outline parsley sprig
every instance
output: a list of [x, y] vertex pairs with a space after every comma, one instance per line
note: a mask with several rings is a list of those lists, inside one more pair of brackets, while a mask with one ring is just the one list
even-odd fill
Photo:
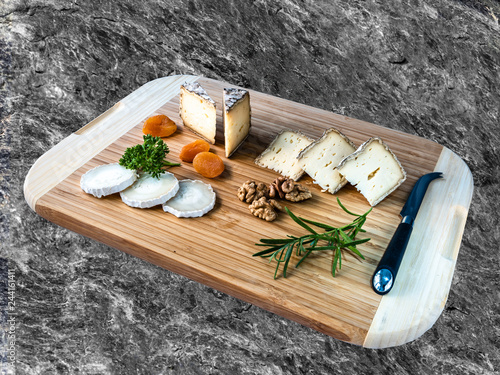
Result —
[[154, 137], [148, 134], [143, 136], [144, 143], [126, 149], [125, 153], [119, 161], [119, 164], [129, 169], [150, 173], [153, 177], [158, 178], [164, 171], [163, 167], [170, 166], [177, 166], [181, 163], [173, 163], [165, 160], [165, 156], [169, 153], [169, 149], [166, 143], [159, 137]]
[[[341, 270], [342, 260], [342, 254], [343, 250], [348, 250], [363, 259], [363, 255], [357, 250], [356, 246], [370, 240], [370, 238], [356, 240], [356, 235], [360, 232], [366, 232], [362, 227], [366, 220], [367, 215], [371, 212], [372, 208], [362, 215], [355, 214], [346, 209], [337, 197], [337, 202], [345, 212], [356, 217], [350, 224], [338, 228], [325, 224], [295, 216], [288, 208], [285, 208], [289, 216], [299, 225], [311, 233], [300, 237], [288, 235], [288, 238], [274, 239], [261, 239], [257, 246], [263, 246], [268, 248], [252, 255], [254, 256], [269, 257], [271, 261], [275, 260], [277, 264], [274, 276], [276, 280], [281, 263], [283, 263], [283, 277], [286, 277], [288, 266], [295, 248], [295, 252], [297, 256], [301, 257], [295, 267], [297, 267], [310, 255], [316, 251], [334, 251], [331, 272], [334, 278], [337, 268]], [[319, 233], [310, 226], [308, 224], [321, 228], [324, 232]]]

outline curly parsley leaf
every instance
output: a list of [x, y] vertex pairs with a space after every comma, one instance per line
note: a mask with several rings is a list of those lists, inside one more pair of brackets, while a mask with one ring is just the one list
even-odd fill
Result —
[[148, 134], [143, 136], [144, 143], [126, 149], [125, 153], [119, 161], [119, 164], [129, 169], [150, 173], [153, 177], [158, 178], [164, 171], [163, 167], [175, 166], [179, 166], [181, 163], [173, 163], [166, 160], [165, 158], [169, 151], [167, 144], [159, 137], [154, 137]]

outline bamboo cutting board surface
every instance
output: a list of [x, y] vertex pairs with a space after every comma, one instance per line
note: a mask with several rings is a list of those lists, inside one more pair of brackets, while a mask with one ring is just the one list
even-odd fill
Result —
[[[207, 285], [346, 342], [374, 348], [399, 345], [416, 339], [432, 326], [443, 310], [450, 287], [473, 189], [471, 173], [463, 161], [448, 149], [425, 139], [250, 90], [252, 113], [252, 125], [250, 137], [230, 159], [224, 157], [221, 109], [223, 87], [233, 87], [222, 82], [194, 76], [173, 76], [152, 81], [132, 93], [96, 119], [71, 135], [39, 158], [25, 178], [25, 199], [38, 214], [57, 224]], [[239, 201], [236, 195], [238, 186], [250, 179], [270, 184], [279, 174], [254, 164], [254, 160], [283, 128], [298, 130], [313, 138], [319, 138], [328, 127], [335, 127], [345, 134], [358, 146], [372, 136], [380, 136], [395, 153], [408, 174], [408, 178], [402, 186], [372, 210], [364, 227], [372, 240], [358, 247], [366, 259], [362, 260], [346, 254], [340, 271], [334, 279], [331, 274], [332, 252], [312, 256], [298, 268], [291, 267], [298, 259], [294, 257], [286, 278], [273, 279], [275, 264], [251, 255], [262, 248], [253, 245], [261, 239], [306, 234], [283, 212], [275, 222], [268, 223], [251, 215], [246, 204]], [[142, 143], [142, 124], [148, 116], [164, 113], [177, 123], [179, 131], [165, 140], [170, 149], [168, 160], [177, 162], [180, 148], [199, 138], [183, 127], [178, 114], [180, 83], [198, 81], [217, 103], [218, 125], [216, 143], [211, 150], [223, 158], [226, 168], [222, 175], [214, 179], [202, 178], [188, 162], [169, 170], [179, 179], [198, 179], [211, 184], [217, 195], [216, 207], [203, 218], [180, 219], [162, 211], [161, 207], [146, 209], [131, 208], [123, 203], [118, 194], [99, 199], [84, 193], [79, 185], [82, 174], [100, 164], [117, 162], [127, 147]], [[370, 282], [372, 274], [400, 220], [399, 213], [415, 182], [422, 175], [434, 171], [444, 172], [445, 179], [431, 183], [421, 208], [393, 290], [383, 298], [371, 291]], [[311, 189], [314, 198], [304, 202], [286, 204], [296, 215], [338, 226], [344, 225], [353, 219], [336, 204], [336, 196], [351, 211], [363, 213], [371, 207], [360, 193], [348, 185], [335, 195], [321, 192], [308, 176], [300, 181]]]

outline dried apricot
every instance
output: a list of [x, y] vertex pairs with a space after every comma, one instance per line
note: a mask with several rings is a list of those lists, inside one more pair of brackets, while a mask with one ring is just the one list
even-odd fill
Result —
[[203, 140], [197, 140], [184, 146], [183, 147], [180, 152], [179, 157], [182, 161], [189, 162], [193, 162], [193, 160], [197, 154], [201, 152], [205, 152], [210, 150], [210, 144], [207, 142]]
[[165, 115], [156, 115], [151, 117], [150, 117], [144, 122], [143, 129], [143, 134], [149, 134], [153, 136], [161, 137], [165, 137], [169, 136], [174, 133], [177, 129], [177, 125], [170, 118]]
[[213, 153], [209, 152], [200, 152], [194, 157], [193, 162], [193, 166], [195, 170], [203, 176], [209, 178], [213, 178], [218, 176], [225, 170], [224, 164], [221, 158], [217, 155]]

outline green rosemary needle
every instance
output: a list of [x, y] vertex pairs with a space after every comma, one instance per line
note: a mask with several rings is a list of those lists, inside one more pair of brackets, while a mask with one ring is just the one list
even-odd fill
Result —
[[[268, 258], [277, 262], [274, 278], [277, 279], [279, 268], [283, 263], [283, 277], [286, 277], [287, 271], [290, 261], [295, 249], [295, 254], [300, 258], [295, 267], [297, 267], [311, 254], [315, 251], [334, 251], [331, 272], [334, 278], [338, 267], [340, 271], [342, 264], [342, 250], [348, 250], [363, 259], [363, 255], [357, 250], [356, 246], [370, 240], [370, 238], [361, 239], [357, 240], [356, 237], [359, 232], [366, 232], [362, 227], [366, 220], [367, 215], [371, 212], [372, 208], [362, 215], [355, 214], [350, 211], [341, 203], [339, 198], [337, 198], [338, 205], [348, 214], [356, 217], [351, 223], [338, 228], [322, 223], [295, 216], [289, 209], [285, 207], [286, 212], [296, 223], [311, 233], [300, 237], [288, 235], [287, 238], [275, 239], [262, 239], [255, 245], [267, 248], [252, 255]], [[311, 227], [311, 225], [322, 229], [323, 231], [319, 233]]]

